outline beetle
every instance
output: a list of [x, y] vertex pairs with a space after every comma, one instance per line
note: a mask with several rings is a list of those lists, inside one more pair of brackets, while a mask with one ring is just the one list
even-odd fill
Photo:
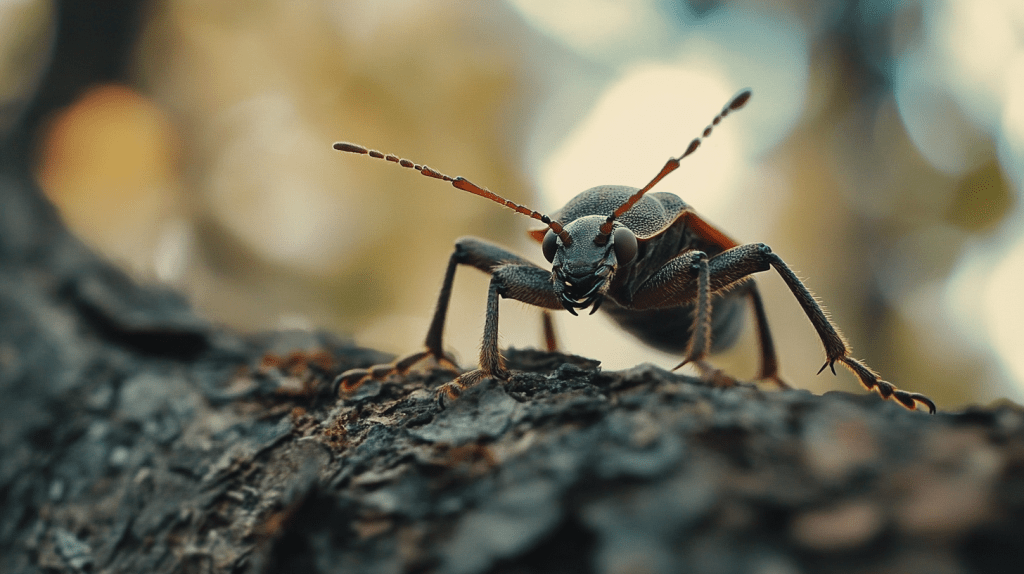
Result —
[[[780, 377], [774, 343], [767, 322], [764, 304], [751, 275], [774, 268], [797, 300], [823, 343], [826, 359], [818, 374], [829, 367], [834, 375], [837, 361], [854, 373], [863, 386], [914, 411], [921, 404], [934, 414], [936, 406], [928, 397], [896, 388], [859, 360], [850, 356], [847, 344], [810, 291], [782, 259], [763, 243], [740, 244], [698, 215], [694, 209], [671, 192], [648, 192], [700, 146], [724, 117], [748, 103], [752, 93], [748, 88], [736, 94], [679, 158], [670, 158], [658, 174], [642, 188], [614, 185], [597, 186], [582, 192], [551, 217], [506, 199], [461, 177], [450, 177], [427, 166], [347, 142], [334, 143], [334, 149], [382, 159], [450, 183], [458, 189], [495, 201], [546, 225], [530, 232], [552, 267], [549, 271], [493, 243], [471, 237], [459, 238], [451, 255], [425, 343], [426, 349], [384, 365], [346, 371], [337, 377], [341, 394], [347, 394], [367, 380], [406, 372], [419, 361], [432, 357], [440, 366], [460, 373], [453, 359], [443, 351], [442, 337], [456, 269], [463, 264], [491, 274], [486, 306], [485, 323], [478, 367], [439, 387], [436, 398], [441, 406], [487, 376], [505, 380], [511, 377], [498, 348], [498, 299], [507, 297], [548, 310], [563, 309], [576, 316], [578, 310], [602, 308], [622, 327], [656, 349], [682, 354], [683, 360], [675, 369], [692, 362], [705, 380], [721, 385], [735, 382], [705, 361], [707, 354], [726, 348], [735, 341], [742, 323], [744, 302], [751, 304], [760, 351], [759, 379], [783, 388], [790, 388]], [[553, 340], [547, 310], [545, 324], [549, 342]]]

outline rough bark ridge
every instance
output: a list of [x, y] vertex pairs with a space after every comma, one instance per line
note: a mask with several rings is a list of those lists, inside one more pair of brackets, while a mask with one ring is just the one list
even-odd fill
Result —
[[841, 572], [983, 572], [1020, 563], [1024, 506], [1024, 414], [1017, 406], [929, 417], [868, 396], [830, 393], [820, 397], [802, 391], [762, 392], [748, 385], [719, 390], [650, 366], [607, 374], [583, 358], [528, 351], [509, 352], [510, 366], [518, 371], [507, 385], [486, 379], [444, 412], [436, 408], [432, 389], [447, 377], [428, 373], [363, 386], [355, 396], [338, 401], [332, 381], [337, 371], [378, 362], [383, 357], [316, 334], [278, 333], [247, 340], [205, 326], [171, 295], [138, 288], [99, 264], [73, 266], [77, 278], [58, 278], [37, 269], [5, 269], [0, 289], [2, 376], [0, 567], [4, 572], [192, 572]]
[[[1014, 571], [1024, 559], [1024, 410], [1011, 405], [929, 417], [868, 396], [708, 388], [697, 381], [648, 367], [608, 374], [584, 358], [525, 351], [509, 352], [510, 384], [483, 381], [447, 410], [438, 411], [431, 391], [447, 378], [427, 372], [366, 385], [353, 397], [339, 401], [332, 382], [338, 372], [383, 361], [381, 354], [317, 333], [277, 333], [243, 338], [198, 319], [174, 293], [136, 285], [71, 238], [28, 177], [25, 137], [49, 110], [90, 81], [121, 73], [79, 62], [76, 77], [48, 76], [22, 124], [4, 142], [0, 164], [0, 572], [676, 572], [717, 573]], [[82, 30], [91, 3], [61, 2], [62, 30]], [[60, 35], [55, 60], [83, 49]], [[131, 36], [107, 35], [100, 40], [125, 43], [103, 53], [119, 57]], [[102, 17], [129, 21], [138, 3], [125, 2], [132, 9]]]

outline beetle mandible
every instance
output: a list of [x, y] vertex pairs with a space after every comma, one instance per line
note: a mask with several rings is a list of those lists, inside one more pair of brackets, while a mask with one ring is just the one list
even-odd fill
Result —
[[512, 202], [461, 177], [450, 177], [424, 165], [347, 142], [334, 143], [334, 149], [383, 159], [450, 183], [458, 189], [490, 199], [547, 225], [529, 233], [542, 244], [542, 252], [552, 268], [547, 270], [495, 244], [472, 237], [460, 237], [451, 256], [423, 350], [388, 364], [346, 371], [338, 377], [342, 394], [353, 390], [369, 378], [380, 379], [394, 373], [403, 373], [428, 356], [457, 373], [459, 368], [443, 350], [442, 337], [456, 268], [466, 264], [491, 275], [478, 367], [439, 387], [436, 398], [442, 406], [487, 376], [507, 380], [510, 375], [498, 347], [498, 298], [510, 298], [545, 309], [545, 326], [549, 326], [547, 310], [564, 309], [577, 316], [577, 310], [603, 308], [620, 325], [646, 343], [664, 351], [682, 353], [683, 360], [675, 369], [692, 362], [708, 382], [733, 382], [703, 360], [711, 352], [729, 347], [738, 335], [745, 298], [752, 307], [760, 350], [759, 379], [790, 388], [778, 375], [779, 366], [763, 303], [752, 274], [775, 268], [799, 303], [824, 345], [826, 360], [819, 373], [839, 362], [855, 374], [863, 386], [912, 410], [921, 404], [934, 414], [936, 405], [926, 396], [898, 389], [850, 354], [848, 345], [803, 282], [766, 244], [740, 244], [702, 218], [675, 194], [649, 191], [701, 145], [723, 118], [747, 104], [751, 90], [739, 91], [679, 158], [670, 158], [658, 174], [643, 188], [607, 185], [587, 189], [568, 202], [553, 218]]

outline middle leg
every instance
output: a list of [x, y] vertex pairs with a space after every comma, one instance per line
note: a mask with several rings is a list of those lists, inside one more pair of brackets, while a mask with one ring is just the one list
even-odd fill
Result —
[[760, 362], [758, 377], [760, 381], [772, 382], [777, 386], [784, 389], [792, 388], [779, 377], [779, 367], [777, 355], [773, 339], [768, 324], [764, 305], [755, 280], [751, 279], [742, 283], [739, 289], [743, 290], [745, 295], [750, 301], [754, 316], [759, 348]]

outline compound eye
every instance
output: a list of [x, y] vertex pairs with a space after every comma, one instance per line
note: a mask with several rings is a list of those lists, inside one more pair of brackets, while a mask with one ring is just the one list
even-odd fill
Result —
[[544, 238], [542, 244], [542, 251], [545, 257], [549, 262], [553, 262], [554, 257], [557, 249], [557, 235], [553, 230], [549, 229]]
[[613, 233], [613, 247], [618, 265], [629, 265], [637, 255], [638, 245], [636, 237], [632, 231], [624, 226], [619, 226]]

